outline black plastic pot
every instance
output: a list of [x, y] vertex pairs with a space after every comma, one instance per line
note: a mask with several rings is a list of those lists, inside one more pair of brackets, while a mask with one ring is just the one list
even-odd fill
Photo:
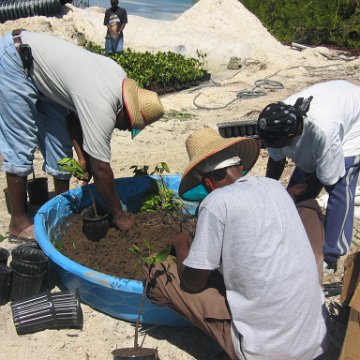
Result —
[[103, 208], [97, 205], [97, 215], [96, 217], [94, 207], [90, 206], [85, 208], [81, 211], [81, 215], [83, 220], [83, 231], [88, 240], [96, 242], [101, 240], [101, 238], [105, 237], [110, 226], [110, 214]]
[[0, 246], [0, 264], [7, 265], [7, 261], [10, 254], [8, 250], [4, 248], [1, 248]]
[[47, 270], [48, 258], [41, 249], [35, 247], [29, 246], [19, 246], [12, 251], [12, 260], [10, 266], [16, 271], [22, 274], [29, 275], [35, 275], [40, 274]]
[[32, 333], [43, 330], [48, 329], [83, 328], [83, 317], [80, 305], [79, 294], [77, 290], [54, 293], [45, 292], [35, 296], [26, 298], [21, 301], [16, 301], [11, 304], [14, 323], [18, 334], [23, 334]]
[[6, 304], [9, 300], [10, 296], [11, 283], [12, 279], [12, 269], [4, 264], [0, 264], [0, 305]]
[[35, 274], [29, 275], [21, 273], [13, 269], [12, 283], [11, 285], [10, 300], [21, 300], [26, 298], [32, 296], [39, 294], [42, 286], [46, 271], [40, 274]]
[[0, 2], [0, 23], [3, 23], [8, 20], [15, 20], [20, 18], [24, 18], [38, 15], [39, 16], [53, 16], [61, 12], [61, 1], [57, 0], [45, 0], [41, 1], [31, 0], [25, 0], [21, 1], [13, 0], [5, 0]]
[[27, 181], [27, 190], [30, 204], [34, 205], [35, 206], [40, 206], [47, 202], [49, 200], [48, 185], [48, 179], [44, 177], [40, 177], [38, 178], [34, 178]]
[[117, 349], [112, 352], [113, 358], [115, 360], [129, 360], [133, 359], [144, 360], [157, 360], [159, 359], [158, 355], [158, 351], [157, 349], [147, 348], [139, 348], [135, 350], [134, 348], [123, 348], [121, 349]]
[[220, 135], [225, 138], [238, 137], [238, 136], [247, 137], [257, 137], [257, 120], [247, 120], [243, 121], [235, 121], [231, 122], [219, 123], [217, 124]]

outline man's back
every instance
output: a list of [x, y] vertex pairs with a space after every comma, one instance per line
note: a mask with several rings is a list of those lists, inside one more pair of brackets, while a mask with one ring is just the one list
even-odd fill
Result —
[[309, 121], [315, 124], [320, 129], [316, 131], [323, 131], [326, 136], [333, 142], [333, 138], [338, 137], [342, 145], [345, 156], [354, 156], [360, 154], [360, 145], [358, 139], [360, 135], [360, 87], [343, 80], [334, 80], [316, 84], [309, 87], [296, 94], [291, 96], [283, 102], [293, 105], [298, 97], [305, 97], [313, 96], [307, 116]]
[[[301, 359], [308, 360], [314, 358], [321, 353], [320, 345], [325, 335], [326, 327], [322, 314], [323, 302], [323, 295], [319, 285], [316, 263], [310, 244], [294, 204], [284, 188], [276, 181], [267, 178], [246, 176], [233, 184], [214, 191], [204, 200], [200, 210], [196, 236], [186, 265], [190, 267], [196, 253], [198, 265], [208, 269], [220, 268], [224, 276], [228, 300], [236, 330], [233, 334], [234, 347], [239, 351], [238, 355], [248, 359]], [[200, 241], [196, 246], [197, 237]]]

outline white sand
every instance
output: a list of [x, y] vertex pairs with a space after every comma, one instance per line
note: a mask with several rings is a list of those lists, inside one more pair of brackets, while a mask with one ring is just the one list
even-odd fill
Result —
[[[140, 51], [147, 50], [152, 51], [169, 50], [196, 57], [197, 51], [208, 54], [205, 58], [214, 82], [203, 88], [163, 96], [162, 100], [167, 111], [173, 110], [192, 113], [193, 119], [172, 119], [159, 122], [146, 129], [132, 142], [128, 134], [118, 132], [114, 134], [112, 144], [113, 150], [112, 165], [116, 177], [131, 175], [130, 165], [148, 165], [152, 168], [158, 161], [166, 161], [173, 173], [181, 173], [187, 164], [187, 157], [184, 145], [185, 139], [193, 130], [206, 126], [217, 128], [216, 123], [246, 119], [255, 119], [264, 106], [273, 101], [277, 101], [315, 82], [332, 79], [346, 79], [360, 85], [359, 70], [360, 61], [328, 60], [323, 54], [338, 55], [324, 48], [307, 49], [301, 52], [282, 45], [271, 36], [258, 19], [251, 14], [237, 0], [202, 0], [174, 21], [160, 21], [131, 16], [125, 31], [125, 46]], [[31, 335], [17, 336], [12, 319], [10, 304], [0, 307], [0, 319], [1, 359], [8, 360], [61, 359], [82, 360], [89, 359], [112, 360], [111, 349], [132, 345], [133, 325], [104, 315], [84, 305], [84, 330], [43, 331]], [[21, 27], [29, 30], [50, 32], [76, 43], [85, 37], [100, 44], [104, 44], [105, 27], [102, 25], [104, 10], [97, 8], [83, 10], [67, 5], [64, 9], [65, 15], [60, 18], [36, 17], [7, 22], [0, 25], [0, 34]], [[214, 359], [218, 349], [212, 341], [193, 328], [157, 328], [148, 332], [143, 346], [158, 347], [161, 359]], [[263, 89], [267, 95], [259, 98], [235, 100], [238, 91], [254, 89], [256, 80], [265, 78], [282, 82], [284, 89]], [[9, 219], [3, 195], [1, 191], [0, 220], [0, 234], [6, 234]], [[239, 70], [227, 70], [226, 66], [233, 55], [249, 61]], [[252, 173], [264, 175], [267, 158], [263, 151]], [[41, 170], [41, 156], [37, 154], [35, 168], [36, 176], [44, 176]], [[2, 188], [6, 187], [5, 175], [0, 173]], [[14, 247], [5, 240], [0, 246], [10, 248]], [[358, 243], [358, 224], [353, 238]], [[221, 108], [217, 110], [206, 110], [206, 108]], [[50, 178], [50, 191], [54, 190]], [[287, 175], [292, 170], [288, 166]], [[194, 102], [201, 107], [195, 107]]]

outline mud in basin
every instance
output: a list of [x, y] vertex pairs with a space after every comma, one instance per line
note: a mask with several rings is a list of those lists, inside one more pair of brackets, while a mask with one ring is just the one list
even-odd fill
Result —
[[[76, 220], [76, 214], [80, 213], [80, 209], [91, 204], [89, 193], [84, 187], [80, 187], [57, 196], [41, 207], [35, 216], [35, 233], [38, 244], [48, 257], [60, 281], [66, 289], [71, 290], [78, 289], [81, 301], [104, 313], [123, 320], [135, 322], [143, 290], [143, 285], [142, 281], [126, 278], [121, 273], [113, 274], [113, 268], [107, 272], [102, 267], [100, 271], [79, 263], [64, 255], [58, 248], [64, 236]], [[125, 209], [130, 212], [137, 213], [145, 196], [154, 189], [153, 178], [148, 177], [116, 178], [116, 188]], [[187, 322], [175, 312], [167, 308], [154, 305], [146, 299], [141, 319], [141, 324], [153, 324], [171, 326], [187, 326]], [[181, 177], [180, 175], [166, 175], [164, 179], [167, 187], [177, 193]], [[194, 215], [198, 203], [194, 202], [185, 202], [186, 211]], [[91, 186], [97, 203], [104, 204], [92, 183]], [[113, 231], [118, 235], [118, 230], [110, 229], [109, 234]], [[113, 251], [109, 243], [107, 251]], [[133, 264], [132, 271], [136, 268], [137, 264]], [[97, 245], [88, 241], [88, 245]]]

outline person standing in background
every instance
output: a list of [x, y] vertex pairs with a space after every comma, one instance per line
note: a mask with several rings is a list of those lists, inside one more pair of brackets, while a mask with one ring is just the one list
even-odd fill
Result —
[[106, 10], [104, 18], [104, 25], [107, 26], [107, 32], [105, 40], [105, 54], [121, 53], [123, 50], [124, 37], [123, 36], [123, 31], [128, 21], [127, 18], [127, 13], [125, 9], [118, 6], [119, 2], [118, 0], [111, 0], [111, 7]]

